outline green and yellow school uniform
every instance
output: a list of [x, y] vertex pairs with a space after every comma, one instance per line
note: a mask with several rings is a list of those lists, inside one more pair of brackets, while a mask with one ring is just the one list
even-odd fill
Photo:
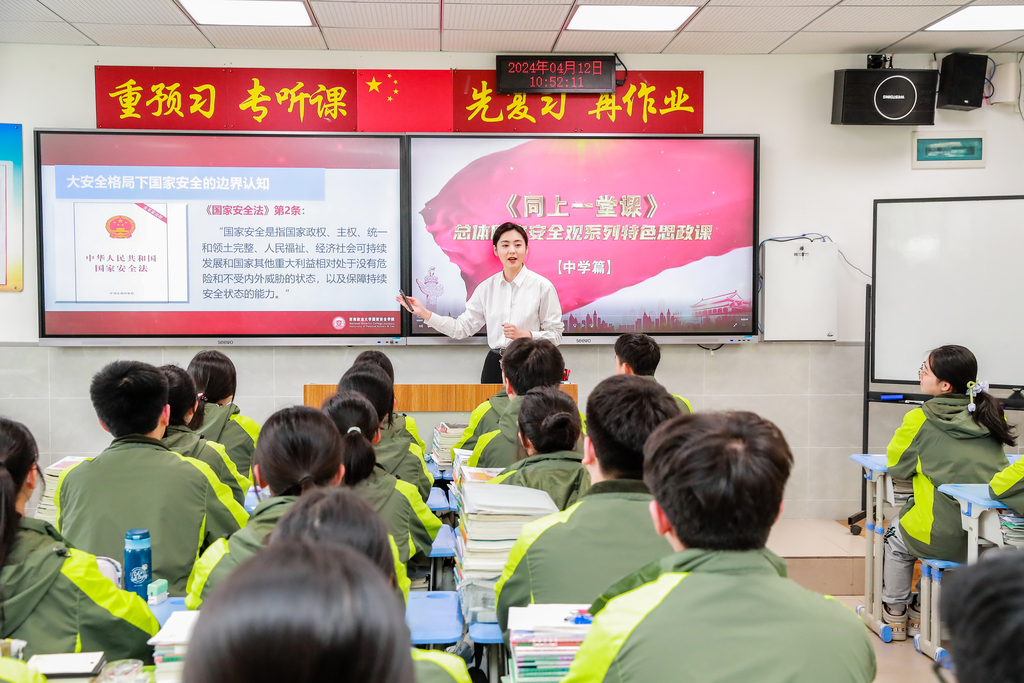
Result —
[[657, 683], [663, 681], [790, 683], [870, 683], [876, 674], [875, 653], [866, 628], [854, 612], [835, 600], [803, 588], [786, 578], [786, 562], [766, 549], [750, 551], [714, 551], [688, 549], [663, 558], [620, 580], [590, 606], [595, 621], [562, 683]]
[[579, 502], [564, 510], [527, 524], [513, 547], [503, 572], [495, 587], [498, 623], [505, 632], [509, 607], [523, 607], [532, 603], [591, 603], [609, 586], [624, 576], [649, 563], [672, 553], [672, 549], [666, 540], [655, 532], [649, 511], [649, 503], [653, 498], [642, 480], [616, 479], [593, 484]]
[[391, 426], [387, 426], [386, 421], [381, 427], [381, 441], [385, 441], [391, 439], [400, 439], [411, 445], [416, 444], [419, 448], [421, 453], [426, 453], [426, 446], [420, 435], [415, 419], [411, 416], [403, 413], [393, 413]]
[[415, 444], [411, 444], [402, 439], [392, 438], [374, 444], [374, 448], [377, 464], [394, 477], [415, 487], [424, 503], [427, 499], [434, 481], [427, 468], [422, 450]]
[[504, 386], [499, 392], [476, 407], [471, 413], [469, 423], [458, 440], [453, 447], [468, 450], [473, 450], [481, 435], [496, 430], [500, 417], [511, 401]]
[[[675, 401], [682, 414], [693, 414], [692, 404], [685, 398], [679, 395], [669, 393]], [[637, 376], [660, 384], [653, 375], [635, 375]]]
[[909, 551], [917, 557], [960, 562], [967, 562], [967, 533], [961, 525], [959, 505], [954, 499], [938, 491], [938, 485], [949, 484], [989, 483], [1007, 464], [1002, 444], [995, 440], [987, 429], [975, 423], [968, 409], [969, 399], [964, 395], [946, 394], [929, 400], [921, 407], [908, 412], [887, 448], [888, 474], [897, 479], [912, 479], [914, 493], [901, 510], [899, 520], [901, 535]]
[[369, 477], [352, 487], [353, 491], [373, 506], [398, 544], [401, 563], [407, 563], [411, 560], [419, 564], [426, 564], [434, 541], [441, 526], [441, 521], [427, 508], [415, 487], [408, 483], [397, 479], [377, 465]]
[[125, 532], [133, 528], [145, 528], [150, 531], [154, 579], [167, 579], [171, 596], [186, 595], [195, 562], [203, 551], [219, 539], [234, 533], [246, 523], [249, 515], [206, 463], [171, 451], [158, 440], [140, 435], [117, 437], [103, 453], [62, 470], [55, 493], [57, 530], [76, 547], [96, 555], [115, 558], [123, 557]]
[[471, 683], [465, 661], [460, 657], [435, 650], [421, 650], [417, 648], [412, 648], [412, 656], [416, 683]]
[[546, 491], [560, 510], [564, 510], [575, 503], [590, 486], [590, 476], [581, 463], [582, 455], [574, 451], [558, 451], [551, 453], [534, 455], [518, 461], [487, 483], [494, 484], [516, 485]]
[[209, 440], [223, 445], [238, 471], [246, 478], [251, 479], [252, 459], [261, 428], [255, 420], [240, 414], [240, 408], [232, 402], [222, 406], [214, 403], [207, 403], [205, 407], [204, 422], [198, 432]]
[[98, 568], [95, 556], [73, 547], [50, 525], [43, 521], [22, 517], [16, 541], [0, 574], [4, 617], [0, 637], [22, 639], [27, 642], [26, 655], [104, 650], [108, 660], [131, 658], [152, 660], [152, 648], [146, 643], [160, 628], [145, 601], [133, 593], [119, 589]]
[[236, 502], [242, 505], [251, 485], [251, 481], [239, 472], [223, 445], [209, 440], [185, 426], [168, 426], [162, 441], [163, 444], [176, 453], [205, 462], [214, 472], [222, 483], [229, 487]]
[[[499, 419], [497, 428], [493, 431], [483, 434], [478, 441], [467, 464], [472, 467], [495, 468], [509, 468], [519, 459], [522, 447], [518, 435], [518, 416], [523, 400], [523, 396], [514, 396]], [[580, 412], [582, 431], [575, 450], [581, 453], [583, 437], [586, 433], [586, 425], [585, 416]]]
[[2, 657], [0, 660], [0, 683], [46, 683], [46, 678], [35, 669], [28, 666], [25, 662], [8, 657]]
[[1021, 459], [995, 474], [989, 483], [989, 495], [994, 499], [1001, 501], [1011, 508], [1019, 515], [1024, 514], [1024, 459]]

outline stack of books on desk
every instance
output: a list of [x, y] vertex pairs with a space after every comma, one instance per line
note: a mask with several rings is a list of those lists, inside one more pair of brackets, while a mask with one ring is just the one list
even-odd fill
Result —
[[509, 609], [508, 624], [510, 635], [511, 657], [509, 669], [513, 683], [528, 681], [532, 683], [556, 683], [564, 678], [590, 628], [591, 620], [587, 610], [590, 605], [548, 604], [532, 604], [525, 607], [513, 607]]
[[33, 517], [55, 525], [57, 512], [54, 498], [60, 475], [65, 469], [86, 459], [85, 457], [68, 456], [51, 465], [44, 470], [44, 490]]
[[200, 611], [180, 611], [173, 613], [158, 633], [149, 640], [148, 644], [154, 646], [155, 678], [155, 683], [181, 683], [188, 645]]
[[435, 427], [431, 445], [431, 457], [441, 470], [452, 470], [452, 461], [451, 448], [459, 439], [464, 429], [468, 428], [468, 423], [442, 422]]
[[26, 664], [52, 681], [61, 681], [61, 683], [88, 683], [100, 674], [106, 663], [105, 653], [101, 651], [59, 654], [37, 654], [30, 658]]
[[913, 494], [913, 487], [912, 480], [892, 479], [894, 503], [897, 506], [903, 506]]
[[1024, 547], [1024, 518], [1012, 512], [998, 515], [999, 516], [1004, 545], [1015, 547]]

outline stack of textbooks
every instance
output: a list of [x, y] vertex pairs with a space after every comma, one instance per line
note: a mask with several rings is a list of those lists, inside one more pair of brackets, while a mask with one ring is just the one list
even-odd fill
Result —
[[902, 507], [913, 494], [913, 487], [912, 480], [896, 479], [891, 479], [892, 483], [894, 505]]
[[435, 427], [431, 445], [431, 456], [440, 470], [449, 470], [453, 468], [451, 451], [452, 447], [459, 439], [464, 429], [468, 428], [468, 423], [442, 422]]
[[78, 457], [70, 456], [62, 459], [51, 465], [44, 470], [44, 491], [35, 511], [34, 517], [55, 525], [57, 512], [54, 498], [60, 475], [65, 469], [86, 459], [85, 457]]
[[999, 515], [1001, 529], [1004, 545], [1015, 547], [1024, 547], [1024, 518], [1012, 512]]
[[154, 647], [155, 677], [155, 683], [181, 683], [188, 645], [200, 611], [179, 611], [173, 613], [158, 633], [147, 642]]
[[36, 654], [28, 660], [27, 665], [54, 682], [58, 680], [62, 683], [88, 683], [98, 676], [106, 663], [104, 651], [67, 654]]
[[513, 683], [524, 681], [532, 683], [556, 683], [565, 677], [591, 625], [591, 619], [587, 611], [590, 605], [552, 604], [532, 604], [525, 607], [513, 607], [509, 609], [508, 624], [510, 635], [511, 658], [509, 669]]

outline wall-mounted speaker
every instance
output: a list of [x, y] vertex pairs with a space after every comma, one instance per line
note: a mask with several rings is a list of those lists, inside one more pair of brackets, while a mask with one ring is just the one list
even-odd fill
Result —
[[835, 71], [833, 98], [832, 124], [854, 125], [934, 125], [935, 101], [939, 72], [935, 70], [891, 69], [849, 69]]
[[942, 58], [938, 93], [936, 103], [938, 108], [967, 111], [982, 107], [987, 68], [988, 57], [982, 54], [952, 53]]

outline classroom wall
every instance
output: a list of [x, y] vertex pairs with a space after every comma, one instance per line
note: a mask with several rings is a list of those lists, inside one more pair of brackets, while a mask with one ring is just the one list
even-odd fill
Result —
[[[828, 232], [851, 262], [870, 273], [873, 198], [1021, 194], [1024, 175], [1024, 122], [1013, 109], [988, 107], [972, 112], [938, 111], [935, 129], [987, 131], [989, 161], [986, 169], [911, 171], [910, 129], [903, 127], [843, 127], [830, 125], [833, 69], [863, 67], [864, 55], [748, 56], [623, 55], [630, 69], [704, 70], [705, 74], [705, 133], [761, 134], [760, 237]], [[97, 424], [87, 397], [89, 375], [109, 360], [126, 357], [185, 365], [196, 349], [170, 347], [38, 348], [34, 186], [31, 130], [36, 127], [95, 128], [93, 65], [100, 64], [354, 68], [493, 68], [492, 54], [377, 53], [99, 48], [1, 44], [0, 51], [0, 122], [24, 124], [26, 157], [25, 199], [26, 289], [20, 294], [0, 293], [0, 354], [0, 413], [26, 422], [37, 436], [45, 463], [71, 453], [97, 453], [109, 440]], [[864, 276], [843, 263], [840, 274], [838, 343], [781, 343], [726, 347], [714, 353], [692, 346], [666, 347], [658, 377], [673, 391], [689, 397], [697, 410], [743, 409], [756, 411], [778, 423], [792, 446], [797, 463], [786, 495], [786, 517], [842, 518], [859, 508], [859, 472], [846, 458], [860, 449]], [[276, 409], [300, 401], [303, 383], [335, 383], [360, 349], [311, 347], [235, 347], [230, 352], [239, 368], [239, 401], [246, 413], [261, 421]], [[399, 383], [477, 382], [483, 349], [405, 347], [390, 349]], [[614, 368], [612, 347], [562, 347], [584, 403], [589, 390]], [[872, 412], [872, 444], [880, 449], [899, 421], [901, 408], [881, 405]], [[896, 55], [897, 67], [927, 67], [932, 55]], [[936, 274], [937, 286], [968, 285], [964, 274]], [[452, 416], [425, 414], [419, 417], [424, 426]], [[1016, 58], [1011, 55], [995, 55], [998, 62]]]

